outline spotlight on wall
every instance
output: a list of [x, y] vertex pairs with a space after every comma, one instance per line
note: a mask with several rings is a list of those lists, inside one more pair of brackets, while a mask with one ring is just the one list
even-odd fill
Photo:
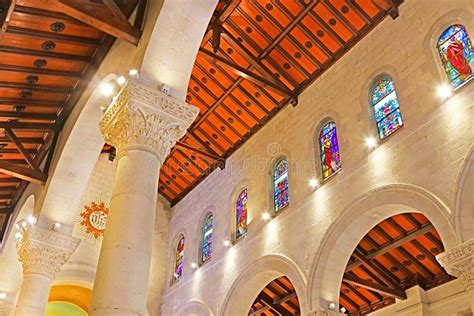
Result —
[[16, 232], [15, 235], [15, 239], [18, 240], [22, 238], [23, 236], [21, 232]]
[[60, 223], [57, 222], [53, 225], [52, 230], [58, 232], [60, 231], [62, 226], [61, 223]]
[[198, 264], [194, 262], [191, 263], [191, 268], [194, 269], [196, 269], [198, 266]]
[[[33, 216], [29, 216], [27, 219], [27, 223], [31, 225], [37, 224], [36, 223], [37, 219]], [[23, 227], [25, 227], [24, 225]]]
[[4, 292], [0, 292], [0, 301], [4, 301], [7, 297], [7, 294]]
[[377, 145], [377, 140], [373, 137], [368, 137], [366, 140], [366, 144], [368, 148], [375, 148]]
[[225, 247], [230, 247], [231, 246], [231, 242], [229, 240], [225, 240], [223, 243]]
[[342, 313], [346, 313], [347, 311], [345, 307], [341, 307], [340, 310]]
[[313, 178], [314, 179], [310, 179], [309, 184], [312, 188], [316, 188], [319, 184], [319, 181], [318, 180]]
[[445, 99], [449, 98], [452, 94], [452, 90], [450, 86], [446, 84], [445, 84], [438, 86], [438, 96], [443, 99]]
[[130, 76], [135, 78], [136, 76], [137, 78], [139, 73], [137, 69], [131, 69], [129, 72], [129, 74]]
[[106, 96], [111, 96], [114, 92], [114, 87], [111, 83], [105, 82], [107, 83], [102, 83], [100, 86], [100, 90], [103, 95]]
[[333, 302], [332, 302], [328, 305], [328, 309], [331, 311], [334, 311], [336, 307], [336, 304]]
[[119, 76], [117, 79], [117, 83], [121, 86], [123, 86], [126, 82], [126, 78], [123, 76]]
[[262, 215], [262, 219], [266, 221], [270, 220], [271, 218], [271, 217], [270, 213], [266, 212], [265, 211]]

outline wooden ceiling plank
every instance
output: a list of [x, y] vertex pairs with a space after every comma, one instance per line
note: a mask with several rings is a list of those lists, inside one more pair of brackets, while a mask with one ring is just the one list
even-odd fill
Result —
[[355, 12], [362, 18], [367, 25], [367, 27], [373, 26], [372, 25], [371, 19], [370, 17], [360, 6], [355, 0], [345, 0], [345, 3]]
[[357, 310], [361, 307], [354, 301], [342, 292], [340, 292], [340, 297], [350, 304], [352, 306]]
[[75, 79], [80, 79], [82, 75], [78, 72], [74, 72], [65, 70], [58, 70], [42, 68], [32, 67], [19, 66], [3, 64], [0, 64], [0, 71], [19, 72], [21, 73], [34, 74], [53, 76], [60, 77], [65, 77]]
[[394, 280], [393, 276], [379, 268], [375, 263], [365, 257], [365, 256], [360, 250], [356, 248], [353, 254], [353, 255], [363, 263], [366, 268], [370, 270], [384, 281], [384, 283], [389, 284], [394, 288], [398, 290], [403, 290], [398, 286], [398, 282]]
[[[387, 245], [382, 247], [378, 250], [370, 253], [366, 256], [368, 259], [372, 259], [376, 257], [384, 254], [391, 250], [396, 248], [409, 241], [427, 233], [433, 229], [432, 223], [428, 223], [420, 229], [407, 234], [403, 237], [399, 238], [395, 240], [391, 243]], [[346, 272], [361, 264], [360, 261], [357, 261], [348, 265], [346, 268]]]
[[401, 263], [394, 257], [389, 253], [386, 253], [382, 255], [393, 265], [395, 266], [407, 276], [409, 276], [413, 274]]
[[14, 82], [0, 81], [0, 88], [5, 88], [25, 90], [34, 91], [40, 91], [52, 93], [57, 94], [70, 94], [74, 91], [73, 87], [65, 87], [49, 85], [31, 84], [22, 83]]
[[124, 14], [115, 4], [112, 0], [105, 0], [101, 3], [84, 3], [84, 1], [78, 0], [49, 0], [49, 4], [66, 14], [109, 35], [125, 40], [137, 46], [141, 35], [141, 32], [133, 27], [128, 21]]
[[291, 312], [286, 309], [281, 305], [278, 305], [274, 304], [274, 300], [266, 293], [263, 291], [258, 295], [257, 300], [261, 300], [267, 305], [271, 307], [271, 309], [275, 310], [280, 315], [293, 315]]
[[338, 18], [345, 28], [349, 30], [353, 36], [354, 39], [358, 39], [358, 34], [357, 30], [353, 25], [349, 23], [345, 17], [337, 10], [331, 2], [332, 1], [325, 0], [321, 0], [322, 2], [331, 13]]
[[15, 134], [11, 129], [5, 127], [4, 131], [6, 136], [12, 141], [23, 156], [29, 165], [36, 171], [41, 171], [39, 167], [36, 163], [33, 158], [30, 154], [24, 147]]
[[393, 297], [404, 300], [407, 298], [405, 291], [401, 291], [394, 289], [362, 279], [356, 276], [345, 273], [343, 277], [343, 281], [370, 290], [375, 292]]
[[8, 128], [13, 129], [36, 130], [54, 130], [55, 128], [54, 124], [50, 123], [41, 123], [21, 122], [0, 122], [0, 129], [4, 129]]
[[[219, 143], [215, 141], [215, 139], [208, 134], [201, 126], [195, 126], [197, 127], [193, 128], [193, 131], [198, 131], [203, 135], [206, 140], [203, 139], [204, 144], [207, 139], [208, 142], [211, 143], [220, 151], [223, 153], [227, 152], [226, 151]], [[209, 145], [210, 147], [210, 144]]]
[[393, 238], [387, 233], [377, 225], [373, 228], [376, 233], [381, 237], [384, 239], [385, 243], [389, 243], [393, 241]]
[[226, 160], [220, 157], [213, 154], [194, 147], [185, 143], [179, 141], [175, 143], [178, 148], [183, 148], [194, 152], [214, 160], [223, 163], [225, 166], [225, 162]]
[[10, 53], [22, 55], [41, 57], [72, 61], [85, 63], [86, 64], [90, 62], [90, 57], [80, 55], [76, 55], [64, 53], [60, 53], [47, 51], [36, 50], [24, 48], [12, 47], [8, 46], [0, 45], [0, 53]]
[[437, 246], [440, 251], [440, 252], [444, 251], [444, 246], [441, 240], [437, 237], [431, 232], [427, 232], [425, 235], [426, 238], [428, 238], [428, 240]]
[[39, 100], [29, 100], [13, 98], [0, 98], [0, 105], [8, 105], [15, 106], [13, 105], [32, 106], [43, 107], [60, 108], [65, 107], [63, 103], [54, 102]]
[[172, 189], [165, 181], [164, 184], [161, 180], [161, 176], [159, 179], [159, 186], [162, 186], [166, 188], [166, 190], [170, 191], [171, 195], [172, 193], [174, 197], [175, 195], [175, 197], [179, 195], [179, 194]]
[[407, 220], [416, 228], [417, 228], [421, 227], [421, 223], [411, 214], [410, 213], [406, 213], [401, 215]]
[[401, 236], [405, 236], [407, 233], [407, 231], [402, 227], [392, 218], [388, 218], [386, 221], [389, 225], [390, 226], [394, 228]]
[[[333, 53], [329, 50], [325, 44], [315, 36], [314, 37], [314, 33], [309, 30], [303, 23], [297, 24], [297, 28], [303, 32], [309, 39], [311, 39], [312, 43], [315, 43], [318, 48], [328, 57], [328, 62], [331, 61], [333, 57], [332, 58]], [[293, 19], [294, 17], [290, 11], [284, 6], [282, 6], [279, 1], [275, 2], [276, 5], [285, 16], [289, 19]]]
[[[279, 45], [274, 48], [276, 50], [296, 69], [307, 79], [312, 75], [301, 65], [282, 47]], [[264, 29], [257, 24], [255, 22], [252, 18], [250, 18], [246, 12], [239, 7], [237, 9], [241, 16], [250, 24], [270, 43], [272, 43], [273, 39]], [[291, 43], [290, 34], [288, 32], [288, 38]]]
[[193, 184], [183, 175], [183, 172], [186, 172], [187, 175], [193, 178], [197, 177], [190, 171], [186, 168], [184, 168], [178, 160], [170, 155], [169, 158], [173, 160], [176, 164], [178, 168], [179, 169], [183, 171], [181, 172], [178, 171], [180, 170], [176, 170], [170, 163], [166, 163], [163, 167], [169, 168], [174, 174], [178, 174], [179, 178], [184, 182], [186, 183], [187, 187]]
[[256, 74], [226, 59], [207, 50], [203, 48], [200, 48], [201, 57], [202, 56], [208, 60], [213, 64], [218, 63], [225, 66], [233, 72], [238, 75], [264, 88], [267, 88], [283, 96], [291, 96], [292, 92], [284, 86], [275, 84]]
[[[315, 64], [317, 68], [319, 68], [323, 65], [307, 50], [307, 48], [298, 41], [291, 33], [288, 33], [288, 37], [291, 43], [300, 49], [300, 50], [306, 58], [310, 60], [313, 64]], [[267, 13], [267, 11], [263, 8], [261, 4], [256, 1], [255, 3], [249, 2], [250, 4], [254, 5], [255, 8], [258, 12], [266, 17], [272, 23], [274, 27], [281, 31], [285, 30], [284, 29], [284, 26], [280, 24], [278, 20], [272, 15]]]
[[432, 253], [423, 246], [418, 240], [415, 239], [410, 241], [410, 243], [428, 259], [432, 264], [436, 266], [442, 270], [443, 269], [437, 260], [434, 254]]
[[0, 33], [0, 41], [8, 28], [8, 24], [16, 4], [16, 0], [4, 0], [6, 1], [2, 1], [4, 6], [3, 8], [2, 6], [2, 10], [0, 13], [0, 28], [1, 26]]
[[[199, 165], [194, 162], [192, 158], [191, 158], [182, 151], [179, 149], [179, 145], [178, 147], [175, 147], [176, 152], [185, 159], [197, 169], [202, 174], [205, 170], [200, 167]], [[200, 174], [196, 175], [194, 176], [196, 177], [200, 176], [198, 175]]]
[[280, 43], [283, 39], [287, 37], [287, 34], [291, 32], [307, 15], [308, 13], [312, 11], [315, 6], [321, 1], [317, 0], [314, 0], [316, 1], [311, 1], [309, 5], [308, 5], [293, 18], [284, 31], [279, 34], [269, 46], [266, 50], [266, 54], [265, 54], [261, 56], [262, 58], [266, 57], [273, 48], [280, 44]]
[[[310, 10], [309, 15], [310, 16], [315, 20], [324, 31], [327, 34], [340, 45], [343, 50], [346, 46], [344, 39], [335, 31], [315, 12]], [[299, 4], [304, 7], [302, 3]]]
[[166, 171], [162, 168], [160, 173], [160, 177], [162, 176], [167, 179], [171, 182], [182, 192], [185, 188], [180, 185], [176, 180], [169, 175], [168, 175]]
[[32, 183], [44, 185], [47, 179], [47, 175], [39, 171], [34, 170], [26, 168], [18, 164], [11, 163], [4, 160], [0, 160], [0, 172]]
[[0, 111], [0, 117], [9, 118], [19, 118], [36, 120], [40, 120], [53, 121], [57, 118], [57, 114], [36, 113], [18, 112]]
[[280, 80], [276, 78], [272, 71], [271, 71], [255, 57], [254, 57], [252, 53], [233, 36], [227, 29], [223, 27], [222, 30], [222, 36], [233, 49], [240, 55], [251, 65], [266, 79], [276, 84], [285, 86]]
[[80, 45], [84, 45], [96, 47], [100, 45], [100, 41], [92, 38], [54, 33], [38, 30], [36, 30], [11, 26], [7, 28], [7, 33], [12, 34], [19, 35], [25, 37], [47, 39], [67, 43]]
[[196, 141], [202, 146], [210, 153], [216, 156], [219, 156], [216, 151], [214, 151], [211, 146], [207, 144], [196, 135], [195, 135], [194, 131], [190, 128], [188, 131], [187, 135], [192, 138]]
[[350, 284], [345, 282], [343, 282], [345, 286], [361, 300], [367, 305], [370, 305], [371, 303], [371, 301], [363, 295], [354, 287]]
[[419, 271], [424, 273], [425, 274], [430, 278], [434, 278], [434, 274], [426, 267], [422, 264], [410, 253], [402, 246], [400, 246], [396, 248], [400, 254], [410, 261]]
[[399, 15], [398, 6], [401, 4], [402, 0], [371, 0], [372, 3], [381, 9], [386, 11], [393, 19], [397, 18]]

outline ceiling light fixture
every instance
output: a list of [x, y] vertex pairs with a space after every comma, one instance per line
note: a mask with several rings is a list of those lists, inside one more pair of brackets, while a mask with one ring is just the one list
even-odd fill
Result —
[[114, 88], [112, 84], [110, 83], [102, 83], [100, 86], [100, 90], [103, 95], [106, 96], [111, 96], [113, 93], [114, 92]]

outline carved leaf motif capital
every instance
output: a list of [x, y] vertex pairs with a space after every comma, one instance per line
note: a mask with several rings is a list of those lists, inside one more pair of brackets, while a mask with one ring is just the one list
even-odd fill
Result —
[[23, 236], [17, 243], [17, 251], [19, 260], [22, 264], [24, 274], [35, 273], [45, 275], [53, 279], [55, 275], [67, 261], [79, 245], [80, 239], [54, 231], [46, 230], [37, 226], [31, 226], [24, 231]]
[[438, 261], [446, 270], [450, 274], [457, 277], [466, 287], [470, 287], [474, 286], [474, 239], [471, 239], [441, 254], [436, 257]]
[[186, 104], [164, 94], [157, 90], [138, 81], [131, 81], [123, 88], [113, 103], [106, 112], [100, 124], [100, 128], [104, 136], [106, 142], [116, 147], [119, 151], [124, 148], [130, 146], [143, 146], [156, 153], [161, 162], [168, 155], [172, 147], [185, 134], [187, 129], [199, 112], [197, 108]]

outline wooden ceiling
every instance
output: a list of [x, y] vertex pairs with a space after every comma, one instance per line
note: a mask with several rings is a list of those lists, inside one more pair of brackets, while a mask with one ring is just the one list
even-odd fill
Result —
[[299, 302], [294, 287], [287, 277], [283, 276], [270, 282], [260, 293], [255, 300], [248, 314], [250, 316], [271, 316], [275, 315], [279, 316], [300, 315], [300, 311]]
[[[146, 1], [140, 0], [101, 0], [97, 1], [61, 0], [0, 0], [0, 7], [0, 84], [0, 242], [4, 236], [10, 216], [19, 198], [29, 182], [42, 184], [46, 182], [56, 142], [65, 122], [93, 75], [117, 37], [136, 43], [140, 37]], [[137, 8], [138, 18], [133, 26], [128, 23], [127, 18]]]
[[174, 205], [217, 167], [224, 168], [226, 159], [274, 116], [288, 103], [297, 105], [297, 96], [311, 83], [320, 76], [389, 14], [395, 18], [398, 14], [398, 7], [403, 0], [302, 0], [286, 1], [276, 0], [268, 1], [235, 0], [219, 2], [205, 35], [193, 69], [186, 100], [200, 109], [200, 113], [186, 135], [172, 151], [161, 170], [159, 184], [159, 192]]
[[340, 306], [345, 308], [348, 315], [364, 315], [395, 303], [395, 298], [406, 299], [406, 289], [418, 285], [426, 291], [453, 279], [436, 260], [435, 256], [445, 250], [439, 235], [436, 230], [426, 217], [418, 213], [406, 213], [391, 217], [376, 226], [363, 238], [354, 251], [347, 265], [341, 286], [340, 297]]

